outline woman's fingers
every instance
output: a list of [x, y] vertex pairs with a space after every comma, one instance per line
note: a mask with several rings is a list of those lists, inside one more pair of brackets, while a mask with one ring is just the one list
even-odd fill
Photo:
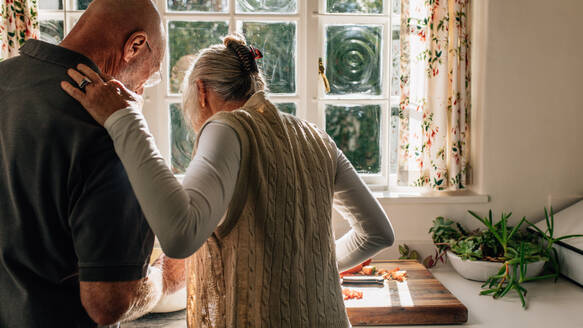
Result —
[[85, 76], [77, 71], [77, 70], [70, 68], [67, 71], [67, 73], [79, 86], [81, 82], [85, 77]]
[[86, 65], [82, 64], [77, 64], [77, 69], [90, 79], [92, 81], [95, 83], [104, 83], [104, 81], [99, 74]]
[[104, 82], [107, 82], [113, 79], [113, 77], [106, 74], [102, 72], [99, 73], [99, 74], [101, 78], [102, 78]]
[[107, 84], [114, 88], [118, 90], [118, 94], [122, 95], [125, 98], [134, 98], [134, 93], [126, 88], [120, 81], [114, 79], [107, 81]]
[[61, 88], [68, 94], [82, 104], [83, 104], [86, 96], [82, 91], [68, 82], [62, 80], [61, 84]]
[[[105, 82], [99, 74], [86, 65], [79, 64], [76, 69], [68, 69], [67, 74], [79, 85], [75, 86], [71, 83], [65, 81], [61, 82], [61, 86], [65, 92], [78, 101], [99, 124], [104, 125], [105, 122], [115, 111], [126, 108], [139, 108], [142, 104], [142, 100], [140, 96], [127, 89], [122, 83], [114, 79], [110, 79], [105, 75], [103, 75], [107, 82]], [[78, 87], [80, 85], [85, 86], [85, 83], [81, 84], [84, 79], [93, 81], [82, 90]]]

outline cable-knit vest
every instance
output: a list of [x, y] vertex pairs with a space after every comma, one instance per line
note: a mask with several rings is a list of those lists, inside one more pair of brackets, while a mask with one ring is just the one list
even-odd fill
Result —
[[314, 125], [290, 115], [281, 113], [259, 92], [252, 96], [241, 109], [230, 112], [221, 112], [209, 119], [226, 123], [236, 131], [241, 144], [241, 164], [235, 191], [224, 221], [207, 241], [188, 261], [188, 327], [319, 327], [341, 328], [350, 327], [344, 306], [337, 267], [331, 217], [336, 167], [336, 146], [328, 135]]

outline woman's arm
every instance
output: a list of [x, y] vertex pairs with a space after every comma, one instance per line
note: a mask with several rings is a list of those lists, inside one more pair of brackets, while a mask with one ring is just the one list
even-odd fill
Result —
[[104, 125], [113, 140], [116, 152], [121, 160], [147, 220], [159, 240], [164, 253], [173, 258], [184, 258], [194, 253], [208, 238], [216, 228], [226, 211], [233, 195], [240, 165], [240, 143], [234, 130], [226, 125], [216, 122], [211, 122], [200, 133], [197, 153], [186, 172], [182, 186], [168, 167], [157, 148], [141, 113], [134, 109], [125, 109], [116, 112], [107, 119]]
[[336, 249], [339, 271], [343, 271], [361, 263], [383, 249], [392, 245], [395, 238], [392, 226], [381, 206], [364, 183], [343, 153], [338, 148], [337, 165], [337, 170], [335, 184], [334, 205], [339, 212], [350, 224], [351, 230], [342, 237], [336, 241]]
[[80, 102], [96, 121], [107, 129], [113, 140], [115, 149], [124, 166], [141, 207], [150, 226], [159, 239], [162, 248], [169, 257], [184, 258], [195, 252], [217, 227], [231, 200], [240, 165], [240, 143], [234, 131], [226, 126], [218, 124], [210, 124], [200, 133], [199, 148], [197, 154], [186, 173], [183, 188], [166, 165], [156, 146], [145, 121], [138, 109], [142, 103], [141, 97], [129, 90], [120, 82], [105, 76], [101, 76], [86, 65], [79, 63], [76, 70], [70, 69], [66, 72], [79, 86], [83, 80], [88, 78], [92, 83], [84, 84], [84, 92], [66, 81], [60, 82], [63, 90]]

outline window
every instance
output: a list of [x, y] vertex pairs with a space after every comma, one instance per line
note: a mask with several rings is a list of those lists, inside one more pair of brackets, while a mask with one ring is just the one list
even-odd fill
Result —
[[[257, 62], [265, 73], [272, 101], [282, 110], [313, 122], [327, 131], [345, 153], [366, 182], [375, 190], [397, 185], [395, 179], [398, 139], [400, 0], [156, 0], [168, 33], [168, 44], [163, 65], [164, 74], [163, 83], [146, 91], [144, 112], [161, 152], [177, 175], [183, 173], [191, 158], [194, 135], [182, 118], [180, 111], [181, 98], [179, 91], [185, 72], [197, 51], [212, 44], [220, 43], [220, 38], [230, 32], [239, 32], [245, 35], [249, 43], [260, 49], [265, 57]], [[76, 22], [90, 0], [40, 0], [41, 35], [44, 40], [57, 44]], [[320, 57], [330, 84], [330, 92], [326, 93], [317, 68]]]

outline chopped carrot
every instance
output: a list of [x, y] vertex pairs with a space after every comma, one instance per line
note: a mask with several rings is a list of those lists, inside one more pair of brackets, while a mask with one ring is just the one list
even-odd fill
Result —
[[355, 299], [362, 299], [363, 295], [363, 293], [362, 292], [347, 288], [343, 288], [342, 291], [344, 300]]
[[375, 274], [376, 270], [376, 267], [372, 266], [364, 266], [361, 271], [363, 275], [371, 275]]
[[364, 266], [368, 266], [370, 264], [372, 260], [370, 259], [369, 259], [364, 262], [352, 268], [347, 270], [340, 273], [340, 277], [343, 277], [344, 275], [351, 274], [359, 273], [361, 271]]
[[405, 271], [398, 271], [391, 274], [391, 275], [393, 279], [398, 281], [402, 282], [406, 279], [407, 275], [407, 272]]

